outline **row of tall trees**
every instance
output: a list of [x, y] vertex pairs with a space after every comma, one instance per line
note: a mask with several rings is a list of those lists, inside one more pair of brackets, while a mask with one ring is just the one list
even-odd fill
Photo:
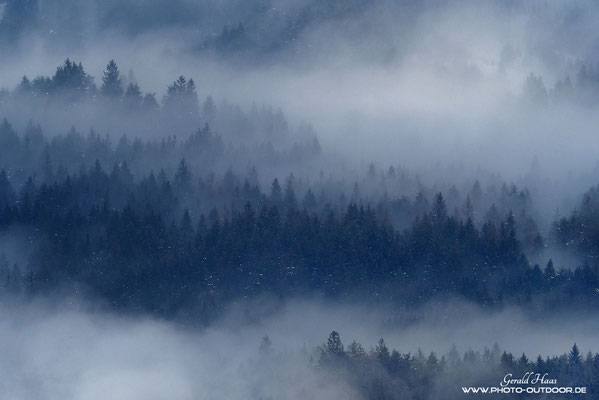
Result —
[[[518, 235], [527, 250], [538, 249], [538, 229], [532, 217], [534, 210], [533, 200], [529, 191], [500, 181], [473, 182], [458, 189], [449, 183], [443, 188], [426, 185], [415, 175], [400, 167], [377, 168], [372, 165], [351, 180], [332, 172], [314, 179], [304, 173], [306, 166], [323, 160], [323, 154], [317, 139], [302, 146], [296, 144], [290, 150], [259, 146], [255, 148], [236, 147], [207, 125], [187, 136], [168, 136], [159, 140], [144, 140], [123, 136], [117, 141], [92, 131], [86, 136], [71, 128], [68, 134], [48, 138], [39, 125], [30, 125], [20, 133], [6, 119], [0, 123], [0, 157], [16, 191], [30, 176], [36, 185], [51, 183], [94, 167], [97, 160], [102, 173], [110, 175], [117, 165], [126, 164], [135, 181], [139, 182], [147, 176], [149, 171], [154, 171], [155, 177], [164, 176], [174, 180], [178, 169], [186, 171], [185, 185], [175, 185], [175, 193], [184, 208], [188, 208], [196, 214], [231, 205], [241, 208], [248, 201], [257, 204], [264, 193], [280, 197], [282, 202], [305, 208], [316, 213], [328, 204], [334, 209], [344, 209], [351, 202], [364, 205], [371, 204], [379, 217], [388, 219], [393, 226], [402, 230], [429, 209], [434, 196], [439, 191], [444, 191], [448, 214], [464, 219], [470, 217], [477, 226], [490, 219], [498, 223], [511, 209], [516, 219]], [[278, 168], [281, 172], [275, 186], [273, 178], [268, 179], [270, 170], [265, 167]], [[111, 198], [114, 204], [122, 205], [124, 200]], [[262, 189], [256, 192], [255, 186]]]
[[[212, 97], [207, 94], [201, 104], [194, 80], [180, 76], [168, 86], [159, 100], [155, 93], [142, 91], [131, 69], [125, 77], [113, 59], [107, 64], [97, 85], [95, 80], [81, 64], [67, 59], [52, 76], [39, 75], [33, 79], [24, 76], [14, 90], [0, 89], [0, 115], [23, 127], [28, 122], [42, 125], [45, 131], [55, 135], [65, 132], [72, 126], [84, 131], [95, 130], [118, 136], [125, 134], [131, 137], [164, 138], [186, 137], [207, 123], [227, 137], [227, 141], [241, 154], [230, 159], [248, 158], [248, 145], [265, 154], [277, 150], [281, 147], [301, 147], [315, 139], [315, 134], [309, 124], [300, 124], [293, 133], [282, 111], [271, 107], [253, 105], [247, 112], [238, 106], [224, 101], [217, 105]], [[298, 158], [294, 156], [286, 159]]]
[[[498, 387], [508, 373], [515, 379], [521, 378], [528, 372], [547, 374], [546, 379], [557, 379], [557, 385], [536, 384], [530, 386], [586, 387], [586, 394], [554, 395], [563, 398], [594, 399], [599, 388], [599, 354], [588, 352], [585, 356], [575, 343], [568, 353], [544, 358], [539, 355], [536, 359], [531, 359], [524, 353], [519, 356], [500, 349], [497, 343], [492, 349], [486, 348], [481, 352], [470, 349], [461, 355], [454, 346], [447, 354], [439, 355], [433, 352], [427, 355], [420, 350], [414, 354], [402, 352], [389, 348], [383, 338], [368, 351], [361, 344], [354, 341], [347, 346], [344, 345], [338, 332], [333, 331], [323, 345], [318, 349], [315, 364], [316, 368], [329, 373], [329, 379], [350, 385], [367, 399], [465, 399], [483, 395], [463, 392], [462, 387]], [[508, 399], [544, 398], [542, 394], [494, 394]], [[273, 357], [273, 350], [264, 353], [266, 357]], [[263, 343], [270, 343], [266, 337]], [[262, 349], [272, 347], [263, 345]]]
[[191, 173], [183, 161], [172, 180], [166, 176], [150, 174], [136, 183], [127, 165], [116, 165], [108, 175], [97, 162], [89, 170], [38, 186], [30, 178], [16, 194], [5, 171], [0, 174], [0, 230], [11, 232], [26, 231], [33, 249], [26, 265], [4, 271], [10, 284], [28, 293], [65, 288], [78, 291], [84, 288], [116, 307], [128, 310], [142, 310], [170, 317], [180, 310], [194, 310], [204, 317], [239, 296], [251, 297], [266, 293], [287, 297], [295, 294], [320, 293], [330, 296], [357, 296], [373, 300], [382, 299], [413, 306], [439, 296], [460, 296], [489, 307], [511, 303], [532, 305], [541, 309], [571, 306], [597, 307], [598, 265], [588, 263], [574, 269], [557, 269], [551, 261], [543, 268], [528, 261], [518, 236], [515, 216], [510, 212], [498, 222], [489, 220], [477, 227], [471, 219], [449, 216], [443, 195], [437, 193], [430, 208], [404, 231], [398, 231], [372, 208], [351, 203], [343, 210], [326, 206], [310, 211], [298, 204], [291, 188], [284, 193], [279, 183], [274, 181], [268, 194], [247, 181], [244, 192], [256, 199], [239, 206], [217, 208], [197, 214], [186, 209], [180, 214], [178, 204], [195, 200], [182, 197], [190, 194]]
[[[77, 63], [67, 59], [64, 64], [58, 67], [54, 75], [50, 77], [40, 75], [31, 80], [25, 75], [15, 90], [15, 95], [36, 98], [46, 98], [50, 101], [63, 101], [70, 105], [74, 105], [82, 101], [102, 100], [110, 104], [126, 107], [129, 112], [142, 110], [154, 111], [160, 108], [155, 93], [143, 93], [131, 73], [126, 87], [124, 86], [121, 71], [114, 60], [110, 60], [105, 69], [101, 78], [101, 84], [98, 89], [93, 77], [88, 74], [81, 63]], [[165, 95], [162, 100], [162, 105], [167, 111], [179, 114], [186, 118], [195, 117], [200, 111], [199, 103], [194, 81], [181, 76], [169, 86]]]
[[592, 64], [587, 65], [582, 64], [573, 80], [568, 76], [557, 81], [553, 87], [547, 87], [543, 80], [542, 76], [531, 73], [526, 79], [523, 86], [523, 94], [525, 99], [539, 105], [544, 106], [551, 104], [573, 104], [596, 105], [599, 101], [599, 67]]

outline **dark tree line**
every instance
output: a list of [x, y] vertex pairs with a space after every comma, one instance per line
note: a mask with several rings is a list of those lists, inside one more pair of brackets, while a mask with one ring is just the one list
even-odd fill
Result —
[[[17, 233], [24, 230], [33, 247], [29, 262], [18, 267], [5, 265], [6, 289], [31, 293], [59, 290], [86, 291], [118, 309], [140, 310], [171, 317], [179, 312], [204, 318], [215, 313], [232, 299], [268, 293], [283, 298], [295, 295], [319, 293], [333, 297], [361, 297], [415, 306], [437, 296], [460, 296], [488, 307], [498, 307], [504, 304], [531, 304], [541, 309], [577, 306], [596, 307], [599, 268], [588, 263], [576, 269], [556, 269], [551, 261], [543, 268], [529, 262], [517, 237], [515, 216], [510, 212], [497, 221], [488, 220], [478, 227], [471, 219], [449, 215], [443, 195], [438, 193], [427, 210], [404, 231], [398, 231], [372, 208], [351, 203], [344, 209], [334, 208], [329, 204], [311, 211], [299, 204], [291, 187], [284, 189], [275, 179], [268, 193], [246, 180], [242, 188], [228, 188], [236, 203], [197, 215], [178, 205], [194, 203], [195, 197], [191, 189], [191, 172], [182, 160], [172, 180], [165, 174], [150, 174], [136, 181], [126, 163], [115, 165], [109, 174], [97, 162], [87, 170], [38, 185], [30, 177], [18, 191], [13, 188], [5, 171], [0, 174], [0, 230]], [[197, 194], [209, 191], [207, 182], [201, 182]]]
[[[0, 115], [6, 118], [23, 133], [21, 147], [12, 126], [4, 121], [1, 135], [6, 140], [4, 168], [10, 168], [13, 160], [20, 154], [19, 167], [30, 167], [31, 159], [38, 161], [45, 146], [52, 145], [51, 140], [41, 138], [42, 129], [47, 136], [61, 139], [56, 142], [71, 147], [71, 160], [78, 158], [80, 163], [89, 163], [97, 159], [103, 163], [116, 161], [106, 157], [118, 155], [118, 162], [134, 157], [131, 151], [143, 150], [147, 147], [156, 147], [156, 143], [145, 143], [150, 139], [162, 146], [161, 167], [169, 161], [168, 152], [177, 152], [176, 162], [184, 157], [190, 160], [197, 158], [191, 149], [181, 149], [192, 132], [204, 132], [207, 125], [222, 139], [222, 148], [215, 151], [211, 168], [221, 170], [229, 166], [246, 167], [249, 162], [273, 166], [284, 163], [291, 165], [320, 152], [320, 145], [310, 124], [301, 124], [296, 128], [290, 128], [281, 109], [254, 105], [247, 111], [225, 101], [217, 105], [209, 94], [201, 103], [195, 81], [181, 76], [168, 86], [162, 99], [157, 99], [156, 93], [143, 93], [131, 69], [125, 77], [113, 59], [108, 63], [97, 88], [94, 78], [87, 73], [82, 64], [67, 60], [59, 66], [53, 76], [37, 76], [34, 80], [25, 76], [13, 91], [0, 89]], [[155, 168], [155, 157], [145, 150], [146, 167]], [[109, 154], [108, 147], [119, 147], [118, 153]], [[89, 131], [89, 138], [79, 133]], [[46, 153], [58, 153], [51, 148]], [[121, 138], [117, 144], [110, 141]], [[204, 147], [199, 152], [211, 150]], [[227, 153], [219, 158], [224, 149]]]
[[542, 106], [566, 104], [572, 104], [594, 106], [599, 103], [599, 66], [591, 64], [582, 64], [573, 78], [568, 75], [564, 78], [557, 81], [553, 87], [547, 87], [543, 80], [542, 76], [531, 73], [526, 79], [523, 86], [523, 93], [525, 99]]
[[[448, 354], [438, 355], [433, 352], [428, 355], [419, 350], [415, 354], [405, 353], [389, 348], [383, 338], [368, 351], [361, 344], [354, 341], [346, 347], [342, 342], [339, 333], [333, 331], [327, 340], [317, 351], [315, 361], [316, 368], [329, 373], [331, 379], [349, 384], [367, 399], [457, 399], [477, 397], [490, 398], [494, 395], [470, 394], [464, 394], [461, 387], [476, 386], [498, 386], [506, 374], [512, 374], [513, 379], [522, 378], [526, 372], [547, 373], [548, 378], [558, 380], [555, 386], [586, 387], [587, 395], [547, 395], [548, 397], [538, 394], [507, 394], [495, 395], [510, 399], [533, 398], [552, 398], [549, 397], [594, 399], [599, 388], [599, 354], [588, 353], [584, 355], [575, 343], [568, 353], [544, 358], [539, 355], [536, 359], [531, 359], [525, 354], [517, 355], [501, 350], [497, 344], [492, 349], [486, 348], [481, 352], [470, 349], [460, 355], [454, 346]], [[540, 384], [536, 386], [552, 386]]]
[[[281, 297], [315, 293], [333, 297], [360, 297], [414, 306], [436, 297], [463, 297], [490, 308], [509, 304], [526, 304], [541, 309], [575, 306], [597, 307], [599, 271], [595, 256], [597, 216], [594, 190], [587, 195], [580, 210], [555, 223], [548, 242], [574, 250], [588, 259], [580, 265], [555, 266], [542, 255], [546, 244], [533, 219], [534, 205], [527, 189], [494, 181], [485, 190], [477, 180], [467, 189], [428, 187], [400, 167], [381, 170], [372, 165], [353, 181], [320, 172], [318, 180], [310, 180], [312, 170], [297, 177], [292, 173], [265, 182], [250, 161], [261, 160], [263, 166], [297, 165], [307, 168], [322, 155], [318, 140], [277, 148], [270, 142], [250, 148], [244, 143], [233, 145], [206, 125], [187, 136], [166, 135], [159, 139], [131, 139], [124, 135], [117, 142], [92, 130], [86, 137], [73, 129], [66, 135], [44, 136], [41, 127], [30, 123], [21, 136], [6, 119], [0, 125], [0, 229], [29, 243], [30, 254], [15, 265], [9, 253], [2, 262], [6, 290], [32, 294], [49, 291], [86, 292], [115, 308], [130, 311], [141, 310], [166, 316], [180, 314], [206, 320], [235, 298], [271, 294]], [[128, 94], [143, 102], [139, 89], [131, 82], [126, 91], [117, 64], [108, 63], [99, 90], [81, 65], [67, 60], [52, 76], [23, 81], [12, 97], [59, 96], [73, 116], [82, 99], [120, 107], [127, 103]], [[159, 110], [173, 117], [169, 128], [181, 123], [179, 133], [200, 110], [194, 81], [181, 77], [169, 87]], [[287, 129], [284, 119], [276, 114], [251, 112], [252, 118], [241, 119], [240, 126], [263, 118], [272, 135]], [[229, 164], [235, 160], [245, 160], [245, 173]], [[202, 110], [208, 116], [216, 110], [208, 99]]]
[[[110, 60], [103, 73], [101, 86], [97, 88], [93, 77], [88, 74], [81, 63], [77, 63], [67, 59], [63, 65], [57, 67], [55, 74], [51, 77], [41, 75], [32, 80], [24, 76], [14, 92], [15, 96], [24, 97], [31, 101], [35, 99], [45, 99], [49, 101], [62, 101], [71, 106], [75, 106], [82, 100], [111, 102], [126, 107], [128, 112], [142, 111], [154, 112], [160, 108], [159, 103], [153, 92], [144, 94], [132, 75], [125, 87], [119, 68], [114, 60]], [[162, 101], [163, 108], [173, 113], [182, 114], [187, 118], [193, 117], [200, 112], [194, 80], [180, 76], [168, 89]]]
[[[477, 226], [488, 220], [498, 223], [511, 210], [516, 218], [518, 237], [527, 251], [538, 251], [541, 243], [534, 217], [534, 203], [528, 190], [498, 181], [487, 181], [485, 189], [479, 180], [460, 190], [451, 184], [443, 188], [426, 185], [415, 175], [400, 167], [389, 167], [386, 171], [372, 166], [352, 180], [343, 177], [342, 171], [325, 175], [320, 169], [319, 179], [312, 179], [309, 168], [325, 159], [325, 155], [316, 139], [301, 145], [277, 149], [269, 145], [253, 147], [235, 146], [207, 125], [186, 136], [169, 136], [158, 139], [142, 139], [122, 136], [117, 140], [91, 130], [86, 136], [71, 128], [67, 134], [48, 137], [39, 125], [30, 124], [19, 134], [6, 119], [0, 122], [0, 157], [2, 165], [16, 190], [31, 177], [35, 184], [52, 183], [95, 166], [96, 160], [101, 169], [109, 174], [119, 165], [125, 165], [137, 183], [148, 175], [148, 171], [154, 171], [153, 175], [174, 180], [178, 172], [186, 177], [175, 189], [183, 210], [188, 207], [194, 214], [207, 213], [214, 207], [234, 206], [241, 209], [248, 200], [256, 204], [262, 193], [256, 194], [252, 187], [261, 186], [268, 195], [273, 180], [262, 176], [274, 167], [287, 172], [287, 176], [276, 181], [281, 198], [309, 211], [318, 212], [328, 205], [336, 211], [342, 211], [350, 203], [365, 205], [371, 204], [379, 218], [385, 218], [395, 227], [402, 230], [410, 226], [414, 219], [429, 210], [432, 199], [439, 191], [445, 192], [448, 214], [463, 219], [470, 217]], [[123, 205], [122, 196], [112, 202], [119, 206]]]

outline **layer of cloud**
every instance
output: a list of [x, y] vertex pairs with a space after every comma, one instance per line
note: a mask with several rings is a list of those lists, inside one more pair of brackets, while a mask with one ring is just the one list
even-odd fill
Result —
[[[0, 372], [3, 378], [0, 384], [0, 397], [7, 399], [95, 399], [106, 398], [133, 399], [223, 399], [276, 398], [301, 399], [359, 398], [348, 384], [327, 377], [312, 366], [313, 349], [324, 341], [332, 329], [339, 331], [346, 344], [355, 339], [368, 347], [383, 336], [390, 346], [404, 352], [429, 351], [448, 352], [454, 343], [460, 351], [490, 347], [496, 342], [513, 353], [526, 352], [529, 356], [562, 354], [576, 341], [582, 350], [597, 350], [594, 339], [598, 321], [593, 319], [554, 316], [531, 322], [524, 312], [511, 310], [490, 314], [482, 313], [480, 309], [458, 302], [430, 304], [417, 314], [406, 314], [385, 306], [343, 305], [311, 300], [295, 300], [283, 305], [265, 301], [235, 307], [225, 316], [207, 328], [189, 328], [141, 317], [118, 317], [82, 307], [75, 302], [52, 306], [49, 298], [26, 304], [4, 302], [0, 309]], [[273, 353], [265, 354], [259, 347], [265, 333], [273, 342]]]

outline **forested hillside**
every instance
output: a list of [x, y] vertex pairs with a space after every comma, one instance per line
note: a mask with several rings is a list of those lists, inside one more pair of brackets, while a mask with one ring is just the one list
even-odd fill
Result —
[[[533, 373], [529, 377], [529, 382], [535, 382], [536, 392], [517, 394], [509, 391], [519, 385], [505, 385], [504, 377], [511, 379], [522, 379], [532, 371], [543, 371], [546, 382], [554, 379], [562, 386], [574, 387], [585, 381], [587, 385], [587, 394], [561, 394], [562, 398], [594, 398], [592, 394], [598, 389], [597, 371], [599, 367], [599, 354], [588, 353], [583, 355], [575, 343], [569, 352], [551, 357], [541, 357], [531, 358], [523, 353], [519, 356], [503, 350], [496, 344], [491, 348], [486, 348], [482, 351], [469, 349], [461, 355], [454, 346], [447, 354], [439, 355], [433, 352], [426, 354], [420, 349], [415, 354], [402, 352], [389, 348], [382, 337], [369, 351], [356, 341], [344, 346], [339, 332], [333, 331], [325, 343], [315, 352], [314, 361], [315, 367], [331, 373], [331, 379], [347, 381], [366, 398], [377, 399], [415, 398], [428, 399], [435, 398], [464, 399], [478, 395], [463, 391], [479, 387], [506, 387], [506, 392], [493, 394], [503, 398], [518, 399], [557, 395], [543, 393], [541, 388], [551, 388], [552, 384], [545, 383]], [[261, 347], [264, 359], [275, 363], [276, 355], [269, 340], [266, 336]], [[452, 390], [456, 382], [460, 382], [460, 391]], [[493, 397], [490, 393], [485, 395], [479, 392], [478, 396]]]
[[[124, 135], [117, 141], [94, 131], [82, 136], [74, 127], [67, 133], [47, 138], [41, 126], [30, 124], [19, 134], [5, 118], [0, 128], [2, 170], [0, 177], [0, 226], [5, 233], [28, 240], [27, 257], [5, 254], [1, 265], [5, 279], [4, 290], [29, 295], [54, 292], [81, 293], [101, 299], [111, 308], [126, 311], [143, 311], [168, 317], [181, 314], [204, 321], [213, 317], [233, 299], [269, 294], [284, 298], [313, 294], [334, 297], [351, 297], [415, 307], [439, 296], [458, 296], [491, 308], [509, 304], [531, 305], [541, 310], [571, 307], [596, 307], [599, 270], [595, 261], [596, 189], [591, 189], [572, 216], [555, 220], [550, 231], [542, 235], [534, 220], [534, 204], [527, 190], [504, 184], [483, 190], [478, 180], [461, 192], [454, 184], [444, 194], [424, 185], [398, 167], [379, 171], [372, 165], [352, 182], [331, 173], [314, 180], [307, 176], [305, 166], [323, 158], [323, 151], [313, 133], [297, 134], [306, 144], [289, 146], [276, 139], [253, 148], [213, 131], [208, 122], [218, 110], [207, 104], [201, 114], [193, 82], [181, 77], [169, 87], [160, 105], [151, 94], [144, 97], [135, 83], [124, 91], [117, 65], [112, 61], [108, 64], [99, 90], [80, 64], [67, 60], [52, 78], [23, 79], [15, 91], [6, 94], [6, 101], [48, 102], [65, 101], [64, 107], [74, 113], [84, 99], [96, 110], [114, 107], [115, 112], [142, 112], [175, 133], [157, 140]], [[290, 168], [289, 174], [265, 183], [252, 161], [275, 168], [279, 162]], [[545, 251], [550, 247], [572, 253], [572, 265], [555, 265]], [[199, 125], [196, 131], [177, 137], [176, 133], [184, 131], [195, 114]], [[236, 158], [246, 156], [247, 162], [241, 172]], [[300, 170], [296, 179], [293, 164]]]
[[599, 4], [590, 0], [131, 0], [0, 0], [0, 399], [60, 400], [296, 400], [597, 399], [599, 389], [599, 131]]

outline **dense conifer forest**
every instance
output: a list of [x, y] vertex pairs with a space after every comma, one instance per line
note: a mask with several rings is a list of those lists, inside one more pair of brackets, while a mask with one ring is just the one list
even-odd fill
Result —
[[[180, 313], [200, 319], [215, 315], [230, 299], [268, 293], [285, 298], [314, 292], [326, 296], [362, 296], [373, 301], [386, 300], [413, 307], [437, 296], [460, 296], [490, 308], [508, 304], [533, 304], [535, 308], [596, 307], [599, 270], [594, 258], [597, 254], [597, 189], [590, 189], [573, 215], [554, 221], [549, 237], [541, 235], [530, 215], [531, 201], [526, 190], [504, 184], [484, 194], [477, 180], [465, 194], [453, 187], [445, 194], [422, 187], [416, 196], [391, 197], [374, 193], [361, 194], [360, 183], [370, 184], [383, 179], [390, 188], [408, 179], [392, 167], [379, 173], [372, 165], [352, 187], [352, 193], [340, 193], [334, 179], [297, 182], [293, 175], [275, 177], [270, 185], [261, 185], [257, 168], [251, 165], [242, 173], [229, 168], [223, 173], [213, 173], [222, 158], [234, 157], [236, 150], [206, 123], [183, 139], [144, 140], [123, 136], [116, 142], [93, 131], [84, 136], [75, 130], [48, 139], [40, 126], [29, 125], [19, 134], [5, 118], [0, 127], [2, 170], [0, 174], [0, 226], [4, 232], [29, 238], [30, 257], [18, 265], [4, 257], [2, 264], [6, 290], [32, 294], [51, 291], [84, 292], [104, 300], [109, 307], [124, 311], [143, 311], [169, 317]], [[116, 63], [110, 61], [97, 94], [81, 65], [67, 60], [52, 78], [37, 78], [31, 85], [25, 77], [12, 96], [18, 97], [29, 87], [28, 96], [39, 96], [39, 82], [48, 81], [48, 95], [72, 93], [87, 85], [81, 96], [108, 96], [121, 107], [127, 105]], [[193, 81], [181, 77], [167, 90], [161, 111], [168, 120], [170, 104], [176, 104], [177, 114], [187, 103], [191, 109], [198, 109]], [[551, 259], [540, 265], [528, 259], [540, 260], [548, 243], [585, 256], [578, 265], [555, 266]], [[295, 147], [290, 150], [300, 166], [322, 152], [318, 144], [306, 149]]]
[[[543, 371], [564, 386], [576, 387], [580, 382], [587, 382], [588, 394], [544, 394], [549, 398], [553, 396], [561, 396], [565, 398], [595, 398], [591, 393], [595, 392], [599, 383], [597, 376], [599, 365], [599, 354], [583, 354], [575, 343], [569, 352], [555, 356], [530, 358], [526, 354], [516, 355], [500, 349], [498, 345], [479, 351], [469, 349], [461, 355], [454, 346], [447, 354], [439, 355], [433, 352], [426, 354], [420, 349], [415, 353], [404, 353], [388, 347], [383, 337], [367, 351], [360, 343], [353, 341], [348, 345], [344, 345], [338, 332], [333, 331], [323, 345], [313, 353], [313, 367], [327, 372], [350, 382], [365, 398], [382, 399], [419, 398], [423, 399], [438, 398], [456, 399], [469, 398], [477, 395], [463, 391], [472, 388], [502, 387], [500, 383], [506, 375], [511, 374], [510, 378], [521, 379], [532, 371]], [[275, 362], [277, 355], [269, 338], [265, 337], [260, 347], [263, 357], [271, 362]], [[543, 392], [517, 394], [507, 392], [494, 395], [504, 398], [543, 398]], [[536, 388], [552, 387], [537, 378]], [[459, 381], [462, 391], [447, 390]], [[529, 382], [535, 381], [534, 373]], [[483, 397], [492, 395], [479, 393]]]
[[[510, 1], [272, 0], [240, 1], [150, 0], [0, 0], [0, 398], [17, 399], [207, 399], [424, 400], [489, 398], [540, 399], [562, 398], [595, 399], [599, 390], [599, 358], [596, 335], [599, 324], [599, 169], [596, 108], [599, 103], [598, 7], [582, 0], [555, 3]], [[484, 393], [484, 388], [499, 387], [584, 387], [585, 393]], [[504, 383], [538, 373], [549, 381]]]

